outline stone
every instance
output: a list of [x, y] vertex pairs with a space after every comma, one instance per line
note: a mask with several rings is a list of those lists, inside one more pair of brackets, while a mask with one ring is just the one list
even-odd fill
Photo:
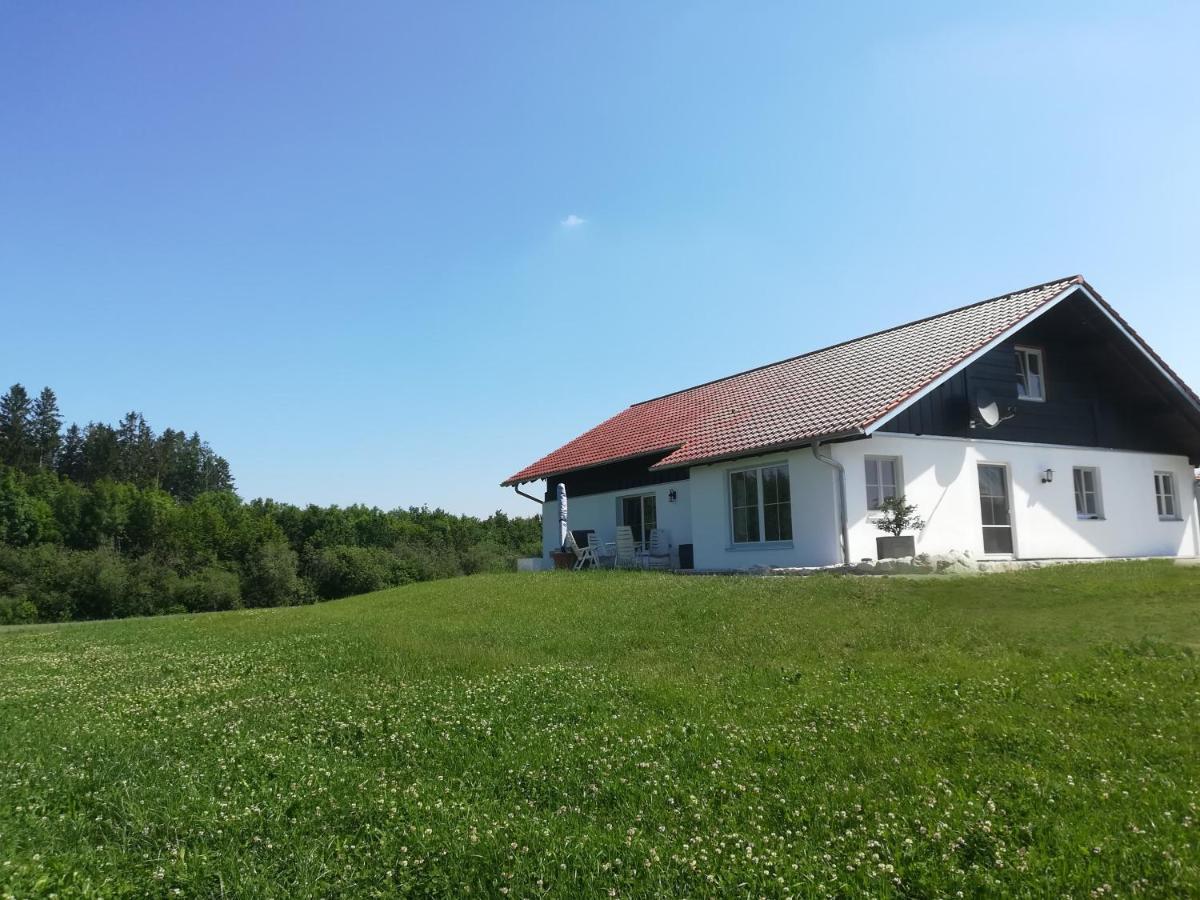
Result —
[[938, 574], [950, 576], [973, 576], [981, 574], [977, 566], [965, 565], [959, 562], [954, 562], [948, 566], [939, 570]]
[[922, 574], [932, 574], [936, 572], [936, 564], [932, 557], [926, 553], [922, 553], [912, 558], [912, 570], [917, 573]]

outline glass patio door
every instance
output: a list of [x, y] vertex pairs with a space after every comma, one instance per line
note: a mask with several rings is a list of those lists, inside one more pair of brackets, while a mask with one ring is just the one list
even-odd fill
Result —
[[620, 524], [630, 526], [632, 531], [637, 550], [640, 552], [649, 549], [650, 532], [657, 527], [656, 506], [656, 498], [654, 494], [634, 496], [621, 498], [621, 519]]
[[1012, 554], [1014, 546], [1007, 469], [1002, 465], [979, 464], [978, 477], [984, 554]]

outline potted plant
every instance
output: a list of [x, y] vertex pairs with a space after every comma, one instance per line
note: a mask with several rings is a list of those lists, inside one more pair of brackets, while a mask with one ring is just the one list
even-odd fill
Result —
[[903, 534], [909, 530], [920, 531], [926, 523], [917, 515], [917, 506], [907, 503], [904, 495], [883, 500], [879, 509], [881, 517], [875, 520], [875, 526], [889, 536], [877, 538], [877, 559], [891, 559], [903, 557], [911, 557], [915, 555], [915, 536]]
[[576, 556], [573, 552], [562, 550], [557, 551], [552, 551], [550, 555], [555, 569], [564, 570], [572, 568], [576, 560]]

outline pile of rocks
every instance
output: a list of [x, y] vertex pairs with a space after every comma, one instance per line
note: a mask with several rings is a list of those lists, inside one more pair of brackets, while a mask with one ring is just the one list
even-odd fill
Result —
[[915, 556], [881, 560], [865, 559], [851, 568], [857, 574], [919, 574], [964, 575], [978, 574], [981, 570], [979, 562], [973, 558], [969, 551], [954, 551], [942, 554], [919, 554]]
[[907, 574], [914, 575], [973, 575], [985, 570], [981, 563], [973, 558], [969, 551], [952, 551], [944, 554], [919, 554], [915, 556], [881, 560], [865, 559], [856, 564], [815, 567], [775, 567], [757, 566], [750, 569], [750, 574], [780, 576], [801, 576], [818, 574], [879, 575]]

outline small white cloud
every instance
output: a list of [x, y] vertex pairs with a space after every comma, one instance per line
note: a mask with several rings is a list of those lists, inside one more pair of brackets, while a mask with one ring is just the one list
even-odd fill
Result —
[[577, 214], [571, 213], [561, 220], [560, 225], [565, 228], [570, 229], [576, 228], [586, 224], [587, 220]]

